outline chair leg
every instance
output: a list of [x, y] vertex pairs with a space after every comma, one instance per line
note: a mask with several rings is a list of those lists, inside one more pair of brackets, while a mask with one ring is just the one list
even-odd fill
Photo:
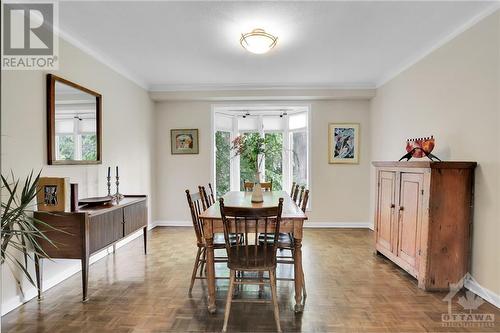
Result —
[[198, 247], [198, 249], [196, 257], [194, 264], [191, 280], [190, 286], [188, 294], [191, 295], [192, 290], [196, 277], [197, 272], [200, 262], [199, 262], [202, 249], [203, 248]]
[[274, 308], [274, 315], [276, 323], [277, 331], [277, 332], [281, 333], [280, 319], [279, 314], [279, 310], [277, 297], [276, 284], [276, 274], [275, 270], [270, 270], [272, 271], [269, 271], [271, 290], [272, 297]]
[[[262, 297], [264, 290], [264, 285], [262, 284], [259, 285], [259, 289], [258, 293], [259, 297]], [[262, 282], [264, 281], [263, 277], [264, 279], [264, 273], [263, 271], [259, 271], [258, 274], [259, 278], [259, 282], [263, 283]]]
[[227, 332], [227, 326], [231, 307], [233, 291], [234, 291], [235, 274], [235, 270], [230, 270], [230, 280], [229, 287], [227, 295], [226, 305], [224, 317], [224, 322], [222, 332]]
[[206, 261], [206, 251], [204, 247], [203, 249], [202, 256], [202, 260], [200, 268], [199, 276], [201, 277], [203, 275], [205, 263]]
[[307, 296], [306, 287], [305, 281], [304, 272], [302, 272], [302, 276], [303, 288], [303, 301], [304, 303]]

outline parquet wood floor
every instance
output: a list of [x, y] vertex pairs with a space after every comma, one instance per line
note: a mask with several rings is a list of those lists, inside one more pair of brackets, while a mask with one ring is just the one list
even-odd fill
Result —
[[[75, 332], [219, 332], [222, 328], [227, 284], [227, 280], [217, 280], [217, 313], [211, 316], [207, 311], [205, 281], [197, 281], [190, 298], [187, 293], [190, 281], [190, 275], [196, 251], [194, 232], [189, 228], [162, 228], [150, 230], [150, 246], [148, 255], [144, 256], [142, 250], [142, 238], [138, 238], [90, 267], [89, 286], [89, 302], [81, 303], [81, 276], [77, 274], [46, 292], [42, 301], [33, 300], [2, 317], [2, 332], [48, 332], [52, 333]], [[446, 293], [428, 293], [418, 289], [415, 280], [384, 258], [372, 253], [372, 231], [349, 229], [306, 229], [303, 244], [304, 266], [308, 296], [303, 314], [293, 313], [293, 282], [278, 281], [281, 326], [284, 332], [411, 332], [434, 331], [446, 332], [473, 331], [500, 332], [500, 310], [486, 302], [475, 312], [495, 314], [495, 322], [489, 327], [442, 327], [441, 314], [448, 312], [448, 304], [442, 300]], [[228, 331], [238, 332], [259, 331], [272, 332], [275, 328], [271, 305], [235, 303], [232, 308]], [[257, 286], [245, 286], [243, 297], [258, 297]], [[278, 276], [292, 276], [292, 266], [284, 265], [278, 270]], [[217, 275], [229, 274], [223, 264], [217, 264]], [[455, 300], [452, 307], [454, 312], [464, 312]], [[264, 297], [269, 297], [270, 291], [266, 289]]]

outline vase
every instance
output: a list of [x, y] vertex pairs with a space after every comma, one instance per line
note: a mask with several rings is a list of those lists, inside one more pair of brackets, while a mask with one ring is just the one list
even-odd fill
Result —
[[260, 172], [256, 172], [256, 177], [255, 175], [256, 180], [253, 188], [251, 200], [254, 203], [259, 203], [263, 202], [263, 194], [260, 182]]

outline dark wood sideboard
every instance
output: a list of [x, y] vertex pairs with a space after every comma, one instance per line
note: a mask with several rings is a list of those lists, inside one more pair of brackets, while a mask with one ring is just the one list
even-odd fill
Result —
[[[147, 253], [147, 227], [148, 221], [146, 196], [131, 196], [127, 195], [118, 203], [94, 207], [81, 206], [75, 212], [61, 213], [35, 212], [34, 217], [54, 227], [67, 233], [56, 231], [43, 226], [39, 227], [46, 233], [47, 237], [55, 243], [56, 247], [46, 241], [41, 241], [41, 247], [51, 259], [81, 259], [82, 269], [83, 301], [87, 301], [89, 262], [89, 256], [112, 245], [138, 230], [143, 229], [144, 245], [144, 252]], [[42, 282], [41, 268], [42, 260], [35, 255], [35, 265], [39, 299], [41, 298]]]
[[425, 290], [448, 290], [451, 283], [457, 283], [470, 269], [471, 232], [473, 209], [474, 170], [477, 162], [448, 162], [410, 161], [408, 162], [372, 162], [376, 168], [377, 182], [375, 224], [375, 244], [376, 250], [405, 270], [418, 280], [418, 287]]

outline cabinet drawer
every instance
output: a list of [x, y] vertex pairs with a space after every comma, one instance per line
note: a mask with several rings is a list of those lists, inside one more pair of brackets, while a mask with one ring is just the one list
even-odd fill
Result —
[[124, 215], [124, 234], [127, 235], [147, 225], [147, 205], [145, 201], [128, 206], [124, 207], [123, 211]]

